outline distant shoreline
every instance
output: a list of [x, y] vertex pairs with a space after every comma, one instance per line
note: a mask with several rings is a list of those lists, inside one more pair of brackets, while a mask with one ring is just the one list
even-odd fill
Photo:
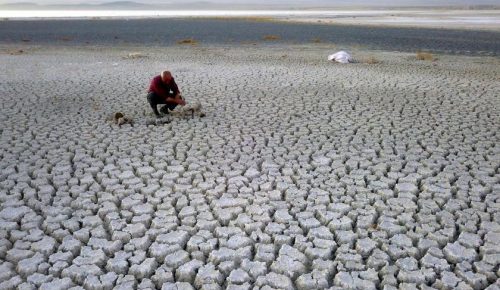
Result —
[[346, 25], [354, 25], [384, 27], [431, 28], [500, 31], [500, 10], [450, 10], [432, 9], [422, 10], [400, 9], [354, 10], [157, 10], [18, 10], [0, 10], [0, 21], [19, 20], [66, 20], [70, 19], [79, 20], [124, 19], [161, 19], [165, 18], [176, 19], [190, 19], [194, 18], [207, 19], [217, 19], [280, 22]]

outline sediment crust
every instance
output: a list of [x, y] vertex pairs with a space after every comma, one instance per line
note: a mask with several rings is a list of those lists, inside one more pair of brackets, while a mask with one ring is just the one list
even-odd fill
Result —
[[[182, 46], [148, 48], [127, 46], [99, 47], [4, 45], [0, 49], [0, 124], [0, 289], [194, 289], [415, 289], [499, 289], [500, 228], [499, 65], [498, 58], [449, 55], [434, 55], [435, 61], [418, 61], [413, 53], [357, 50], [351, 51], [358, 63], [344, 65], [327, 62], [325, 57], [335, 49], [329, 46]], [[201, 102], [206, 117], [172, 117], [157, 123], [145, 99], [149, 80], [164, 69], [171, 70], [187, 102]], [[107, 119], [118, 111], [135, 121], [119, 126]]]

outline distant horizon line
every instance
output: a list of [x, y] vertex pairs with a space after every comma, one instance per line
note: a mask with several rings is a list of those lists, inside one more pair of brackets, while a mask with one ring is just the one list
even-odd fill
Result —
[[49, 4], [39, 4], [34, 2], [22, 1], [18, 2], [12, 2], [1, 4], [0, 2], [0, 7], [4, 8], [19, 9], [33, 8], [40, 9], [48, 8], [52, 9], [75, 8], [88, 8], [101, 9], [111, 7], [117, 7], [134, 9], [141, 8], [145, 9], [172, 8], [171, 5], [178, 5], [174, 10], [182, 9], [219, 8], [225, 7], [231, 9], [252, 8], [256, 10], [267, 9], [271, 8], [278, 9], [370, 9], [396, 8], [405, 9], [423, 9], [427, 8], [438, 9], [455, 9], [459, 10], [490, 9], [500, 9], [500, 5], [490, 4], [478, 4], [430, 5], [417, 5], [385, 4], [379, 5], [341, 4], [323, 5], [319, 4], [315, 5], [309, 5], [304, 3], [298, 4], [287, 5], [279, 3], [269, 4], [254, 4], [250, 3], [238, 4], [230, 4], [207, 1], [174, 2], [157, 4], [150, 4], [131, 1], [110, 1], [101, 3]]

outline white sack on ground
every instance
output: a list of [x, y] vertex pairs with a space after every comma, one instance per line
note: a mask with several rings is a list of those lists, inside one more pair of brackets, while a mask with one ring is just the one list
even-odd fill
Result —
[[336, 53], [328, 56], [328, 60], [331, 61], [335, 61], [341, 63], [347, 63], [352, 62], [352, 56], [348, 53], [344, 51], [340, 51]]

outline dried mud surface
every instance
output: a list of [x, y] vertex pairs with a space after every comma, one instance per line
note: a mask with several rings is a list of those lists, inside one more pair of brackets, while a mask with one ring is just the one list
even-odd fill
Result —
[[[356, 51], [355, 58], [375, 58], [381, 63], [340, 65], [326, 62], [327, 48], [302, 46], [264, 47], [228, 47], [112, 48], [22, 47], [22, 54], [0, 53], [0, 92], [0, 289], [399, 289], [500, 289], [500, 217], [499, 58], [438, 55], [436, 62], [417, 61], [414, 54]], [[188, 102], [200, 102], [207, 117], [172, 117], [164, 122], [155, 121], [145, 98], [148, 81], [163, 69], [171, 69]], [[119, 127], [106, 119], [119, 110], [135, 121]], [[18, 48], [4, 46], [2, 52]]]

